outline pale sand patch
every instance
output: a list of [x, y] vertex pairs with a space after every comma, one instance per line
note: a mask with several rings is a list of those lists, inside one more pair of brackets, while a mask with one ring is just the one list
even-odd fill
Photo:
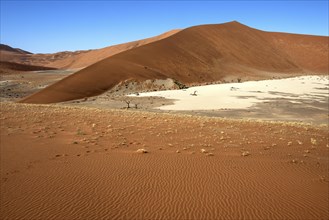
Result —
[[[240, 83], [233, 83], [192, 87], [185, 90], [175, 90], [154, 92], [140, 93], [138, 97], [150, 97], [148, 96], [162, 97], [175, 100], [174, 104], [165, 106], [158, 107], [158, 109], [165, 110], [205, 110], [228, 109], [244, 109], [249, 108], [256, 104], [276, 99], [288, 98], [291, 103], [301, 103], [306, 100], [326, 102], [328, 98], [329, 80], [329, 76], [303, 76], [299, 77], [273, 80], [251, 81]], [[196, 90], [196, 95], [191, 95], [195, 92]], [[129, 95], [133, 97], [137, 95]]]

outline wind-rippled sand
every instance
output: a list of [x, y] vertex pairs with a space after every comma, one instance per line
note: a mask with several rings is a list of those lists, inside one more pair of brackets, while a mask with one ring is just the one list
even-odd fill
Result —
[[[225, 120], [217, 118], [137, 112], [130, 110], [103, 110], [57, 106], [1, 103], [1, 219], [328, 219], [329, 192], [328, 159], [329, 148], [328, 141], [328, 127], [311, 126], [303, 124], [238, 120]], [[146, 149], [148, 153], [137, 153], [137, 149]]]

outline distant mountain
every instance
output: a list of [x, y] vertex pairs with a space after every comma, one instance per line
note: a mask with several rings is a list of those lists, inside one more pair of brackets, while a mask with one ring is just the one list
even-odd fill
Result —
[[0, 52], [4, 51], [16, 53], [21, 54], [31, 54], [33, 53], [17, 48], [13, 48], [9, 46], [4, 44], [0, 44]]
[[196, 26], [182, 30], [166, 38], [119, 53], [93, 64], [25, 99], [21, 102], [40, 103], [49, 103], [60, 102], [98, 95], [112, 88], [121, 82], [131, 79], [143, 81], [149, 79], [162, 79], [171, 78], [185, 84], [207, 83], [217, 81], [228, 81], [242, 79], [267, 79], [279, 74], [287, 76], [294, 74], [311, 74], [328, 73], [328, 37], [266, 32], [254, 29], [237, 22], [230, 22], [225, 24], [204, 25]]

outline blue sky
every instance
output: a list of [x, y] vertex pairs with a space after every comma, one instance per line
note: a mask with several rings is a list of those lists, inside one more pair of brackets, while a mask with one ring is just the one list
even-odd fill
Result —
[[1, 0], [1, 43], [16, 47], [36, 53], [49, 53], [68, 50], [72, 51], [77, 50], [98, 48], [154, 36], [173, 29], [182, 28], [203, 24], [220, 23], [236, 20], [242, 23], [255, 28], [270, 31], [286, 32], [328, 36], [328, 1], [84, 1], [11, 1]]

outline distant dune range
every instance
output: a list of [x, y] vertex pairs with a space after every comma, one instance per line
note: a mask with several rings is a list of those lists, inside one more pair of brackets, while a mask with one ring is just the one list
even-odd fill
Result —
[[[0, 49], [1, 53], [7, 53], [20, 54], [31, 54], [33, 53], [17, 48], [13, 48], [7, 45], [1, 44], [0, 45]], [[2, 54], [1, 55], [1, 61], [2, 59]]]
[[[237, 22], [231, 22], [222, 24], [196, 26], [179, 31], [166, 38], [149, 43], [114, 55], [91, 65], [29, 97], [25, 98], [22, 102], [31, 103], [55, 103], [98, 95], [110, 89], [121, 82], [128, 80], [134, 80], [141, 81], [149, 79], [162, 79], [171, 78], [185, 84], [199, 84], [218, 81], [236, 80], [240, 78], [245, 79], [263, 79], [270, 78], [279, 73], [288, 76], [302, 74], [321, 74], [328, 73], [328, 37], [266, 32], [254, 29]], [[91, 53], [89, 59], [95, 59]]]
[[178, 32], [180, 30], [172, 30], [157, 36], [140, 40], [122, 44], [107, 47], [100, 49], [88, 50], [84, 50], [72, 52], [67, 51], [50, 54], [34, 54], [14, 48], [2, 44], [0, 47], [1, 55], [1, 61], [4, 61], [36, 66], [42, 66], [60, 69], [75, 69], [82, 68], [86, 67], [103, 59], [118, 53], [141, 46], [167, 37]]

